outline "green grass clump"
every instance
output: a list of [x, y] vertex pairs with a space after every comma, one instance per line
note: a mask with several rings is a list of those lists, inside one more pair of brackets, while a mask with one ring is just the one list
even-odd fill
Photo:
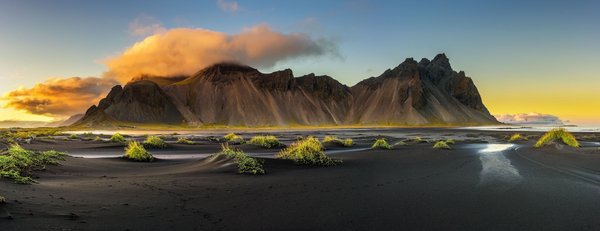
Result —
[[445, 142], [447, 144], [455, 144], [455, 140], [453, 139], [446, 139]]
[[222, 150], [218, 153], [213, 155], [213, 158], [217, 158], [221, 156], [225, 156], [225, 157], [234, 159], [234, 160], [238, 166], [238, 173], [243, 174], [262, 175], [266, 173], [261, 162], [257, 159], [249, 156], [239, 149], [230, 148], [229, 145], [222, 145]]
[[72, 139], [78, 139], [79, 138], [76, 134], [72, 134], [68, 136], [68, 139], [74, 140]]
[[243, 137], [238, 135], [234, 133], [230, 133], [222, 137], [228, 142], [238, 144], [243, 144], [244, 142], [244, 141]]
[[525, 140], [525, 141], [529, 139], [527, 137], [522, 135], [518, 133], [514, 133], [516, 134], [511, 135], [509, 139], [508, 138], [508, 142], [513, 142], [521, 140]]
[[94, 139], [94, 141], [102, 141], [102, 138], [100, 136], [96, 136]]
[[395, 143], [391, 146], [393, 147], [398, 146], [403, 146], [407, 145], [407, 143], [403, 141], [399, 141]]
[[197, 143], [191, 140], [186, 137], [179, 137], [176, 142], [176, 143], [181, 144], [185, 144], [192, 145]]
[[285, 145], [278, 140], [277, 137], [270, 135], [262, 136], [258, 135], [260, 136], [255, 136], [251, 138], [248, 142], [250, 144], [257, 145], [266, 148], [275, 148], [284, 147]]
[[384, 138], [380, 138], [375, 141], [371, 147], [371, 149], [392, 149], [392, 146], [388, 144], [388, 143]]
[[154, 136], [148, 136], [144, 142], [143, 143], [144, 146], [150, 148], [165, 148], [167, 147], [167, 143], [162, 139], [160, 137]]
[[352, 139], [350, 138], [346, 138], [343, 143], [343, 146], [349, 147], [354, 145], [354, 143]]
[[64, 160], [65, 153], [54, 151], [48, 151], [36, 152], [25, 149], [16, 143], [10, 146], [6, 155], [0, 155], [0, 177], [12, 179], [14, 182], [25, 184], [35, 182], [30, 176], [33, 171], [45, 169], [47, 165], [56, 165], [60, 160]]
[[435, 143], [433, 147], [435, 149], [451, 149], [451, 147], [444, 141], [439, 141]]
[[553, 129], [544, 134], [536, 143], [534, 146], [535, 148], [539, 148], [549, 144], [557, 140], [560, 140], [565, 144], [572, 147], [579, 147], [580, 145], [579, 143], [573, 135], [569, 132], [563, 128], [559, 128], [557, 129]]
[[110, 141], [113, 142], [123, 143], [127, 141], [126, 140], [124, 136], [119, 133], [115, 133], [110, 137]]
[[325, 136], [323, 140], [323, 144], [333, 144], [335, 145], [348, 147], [353, 145], [353, 140], [349, 138], [343, 140], [335, 136]]
[[129, 142], [128, 147], [125, 148], [125, 153], [124, 157], [132, 160], [146, 162], [153, 161], [154, 159], [153, 155], [146, 150], [143, 145], [135, 141], [131, 141], [133, 142]]
[[330, 166], [338, 164], [340, 161], [333, 160], [324, 153], [324, 147], [318, 139], [314, 137], [308, 137], [297, 141], [293, 143], [287, 148], [278, 153], [277, 155], [279, 158], [292, 160], [298, 164], [304, 165], [321, 166]]

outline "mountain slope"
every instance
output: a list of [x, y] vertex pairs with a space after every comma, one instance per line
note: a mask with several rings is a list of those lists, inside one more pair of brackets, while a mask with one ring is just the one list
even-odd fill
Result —
[[89, 108], [93, 113], [85, 115], [77, 124], [88, 126], [101, 126], [103, 119], [111, 124], [121, 122], [144, 123], [158, 123], [199, 125], [264, 126], [306, 125], [413, 125], [440, 124], [489, 124], [498, 122], [488, 112], [473, 81], [462, 72], [453, 71], [445, 54], [439, 54], [431, 61], [424, 59], [417, 63], [411, 57], [393, 69], [389, 69], [379, 76], [366, 79], [351, 87], [342, 84], [328, 76], [318, 76], [311, 74], [295, 78], [289, 69], [266, 74], [247, 66], [231, 63], [219, 63], [206, 68], [186, 78], [182, 77], [172, 78], [147, 76], [134, 79], [123, 87], [115, 86], [105, 99], [101, 100], [96, 108]]

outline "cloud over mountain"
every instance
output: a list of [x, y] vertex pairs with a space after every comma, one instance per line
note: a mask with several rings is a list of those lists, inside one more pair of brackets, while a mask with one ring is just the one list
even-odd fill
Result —
[[62, 117], [80, 113], [91, 103], [96, 103], [106, 94], [111, 87], [118, 83], [113, 80], [104, 78], [90, 77], [84, 78], [76, 77], [62, 79], [54, 78], [38, 84], [31, 88], [20, 88], [6, 93], [2, 98], [5, 102], [5, 107], [8, 107], [29, 112], [33, 114], [39, 114]]
[[275, 31], [265, 24], [260, 24], [243, 30], [237, 34], [231, 34], [203, 29], [177, 28], [149, 36], [123, 51], [120, 55], [108, 59], [105, 63], [109, 69], [106, 75], [117, 79], [121, 82], [126, 82], [132, 78], [145, 74], [161, 76], [171, 76], [190, 75], [203, 68], [218, 62], [228, 61], [237, 62], [258, 67], [270, 67], [283, 60], [308, 56], [317, 56], [327, 54], [337, 54], [337, 49], [335, 44], [325, 40], [316, 40], [305, 34], [299, 33], [283, 33]]

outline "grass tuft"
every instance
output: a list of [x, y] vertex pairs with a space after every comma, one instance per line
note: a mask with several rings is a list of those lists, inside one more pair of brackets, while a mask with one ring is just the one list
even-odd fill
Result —
[[287, 148], [278, 153], [277, 155], [279, 158], [292, 160], [298, 164], [304, 165], [319, 166], [332, 166], [337, 164], [341, 162], [341, 161], [334, 160], [332, 159], [324, 153], [324, 147], [318, 139], [314, 137], [306, 137], [308, 138], [301, 139], [293, 143]]
[[143, 143], [144, 146], [150, 148], [165, 148], [167, 147], [167, 143], [161, 138], [156, 136], [148, 136], [144, 142]]
[[235, 144], [243, 144], [244, 142], [244, 141], [243, 137], [238, 135], [234, 133], [229, 133], [223, 137], [227, 142]]
[[563, 128], [556, 128], [558, 129], [553, 129], [544, 134], [536, 143], [534, 146], [535, 148], [539, 148], [549, 144], [557, 140], [560, 140], [565, 144], [572, 147], [579, 147], [580, 145], [576, 138], [569, 132]]
[[455, 144], [455, 140], [453, 139], [446, 139], [445, 142], [447, 144]]
[[343, 140], [335, 136], [325, 136], [323, 139], [323, 144], [333, 144], [339, 146], [343, 146], [348, 147], [353, 145], [353, 140], [349, 138]]
[[131, 141], [133, 142], [129, 142], [128, 146], [125, 149], [125, 153], [124, 157], [128, 159], [135, 160], [135, 161], [148, 162], [153, 161], [154, 159], [153, 155], [146, 150], [143, 145], [135, 141]]
[[179, 137], [176, 142], [176, 143], [180, 144], [184, 144], [193, 145], [197, 143], [191, 140], [186, 137]]
[[354, 143], [352, 139], [350, 138], [346, 138], [343, 143], [343, 146], [349, 147], [354, 145]]
[[451, 147], [446, 143], [448, 142], [443, 141], [439, 141], [435, 143], [433, 147], [435, 149], [451, 149]]
[[395, 143], [391, 146], [394, 147], [399, 146], [403, 146], [407, 145], [407, 143], [403, 141], [399, 141]]
[[518, 133], [514, 133], [516, 134], [511, 135], [509, 139], [508, 138], [508, 142], [513, 142], [523, 140], [525, 141], [529, 139], [527, 137], [522, 135]]
[[72, 139], [78, 139], [79, 138], [76, 134], [72, 134], [68, 136], [68, 139], [74, 140]]
[[388, 143], [384, 138], [380, 138], [375, 141], [371, 147], [371, 149], [391, 149], [394, 148], [390, 145]]
[[111, 136], [110, 141], [112, 142], [125, 143], [126, 141], [124, 136], [119, 133], [115, 133]]
[[266, 148], [276, 148], [285, 147], [285, 145], [277, 139], [277, 137], [270, 135], [262, 136], [258, 135], [260, 136], [255, 136], [251, 138], [248, 142], [250, 144], [257, 145]]
[[226, 144], [222, 146], [222, 150], [218, 153], [213, 155], [213, 158], [217, 158], [221, 156], [225, 156], [225, 157], [234, 159], [238, 166], [238, 173], [243, 174], [261, 175], [265, 174], [265, 170], [264, 170], [262, 162], [255, 158], [251, 157], [246, 154], [240, 149], [231, 148]]
[[53, 150], [49, 151], [36, 152], [25, 149], [16, 143], [10, 146], [6, 155], [0, 155], [0, 177], [11, 179], [17, 183], [27, 184], [29, 183], [36, 182], [29, 176], [34, 171], [46, 169], [46, 165], [54, 165], [58, 164], [60, 160], [64, 160], [65, 153], [54, 151]]

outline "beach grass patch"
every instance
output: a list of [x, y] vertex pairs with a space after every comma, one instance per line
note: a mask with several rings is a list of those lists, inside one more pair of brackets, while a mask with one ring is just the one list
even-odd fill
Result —
[[313, 137], [308, 137], [299, 140], [293, 143], [288, 147], [279, 152], [277, 155], [279, 158], [292, 160], [298, 164], [304, 165], [319, 166], [331, 166], [336, 165], [342, 161], [334, 160], [328, 156], [324, 152], [324, 148], [322, 144], [317, 138]]
[[72, 140], [80, 138], [75, 134], [70, 134], [68, 137], [68, 139]]
[[352, 139], [350, 138], [346, 138], [345, 140], [344, 138], [343, 146], [349, 147], [354, 145], [354, 143]]
[[184, 144], [193, 145], [197, 143], [191, 140], [186, 137], [179, 137], [176, 142], [176, 143], [180, 144]]
[[243, 144], [244, 142], [244, 138], [241, 136], [234, 133], [229, 133], [223, 137], [227, 142], [235, 144]]
[[125, 137], [119, 133], [114, 133], [110, 138], [109, 140], [112, 142], [123, 143], [127, 142], [126, 141]]
[[33, 151], [22, 148], [19, 144], [13, 144], [9, 147], [6, 155], [0, 155], [0, 177], [11, 179], [15, 182], [25, 184], [35, 182], [30, 176], [33, 171], [44, 170], [47, 165], [55, 165], [59, 163], [59, 161], [64, 160], [65, 153], [51, 150], [49, 151]]
[[143, 147], [145, 146], [141, 144], [136, 141], [131, 141], [125, 149], [125, 152], [124, 157], [128, 159], [143, 162], [149, 162], [154, 160], [154, 156]]
[[248, 142], [250, 144], [260, 146], [266, 148], [276, 148], [285, 147], [285, 145], [281, 142], [275, 136], [271, 135], [259, 135], [251, 138]]
[[563, 143], [569, 146], [577, 148], [581, 146], [580, 145], [576, 138], [569, 132], [563, 128], [556, 128], [551, 130], [546, 133], [538, 140], [534, 146], [535, 148], [539, 148], [559, 140]]
[[451, 144], [455, 144], [455, 140], [453, 139], [447, 139], [446, 138], [445, 143], [449, 145]]
[[382, 138], [375, 140], [375, 141], [371, 147], [371, 149], [389, 149], [387, 150], [394, 148], [383, 138]]
[[339, 146], [343, 146], [348, 147], [353, 145], [353, 140], [349, 138], [343, 140], [335, 136], [325, 136], [322, 143], [325, 144], [331, 144]]
[[153, 148], [161, 148], [159, 149], [165, 148], [168, 146], [166, 142], [161, 138], [157, 136], [148, 136], [143, 143], [144, 147]]
[[518, 133], [514, 133], [516, 134], [511, 135], [508, 140], [508, 142], [509, 142], [522, 141], [520, 140], [527, 141], [528, 139], [529, 138], [525, 136]]
[[451, 149], [451, 147], [444, 141], [439, 141], [435, 143], [433, 147], [435, 149]]
[[225, 156], [225, 157], [234, 159], [234, 160], [237, 165], [238, 169], [238, 173], [243, 174], [261, 175], [265, 174], [265, 171], [262, 162], [255, 158], [251, 157], [242, 151], [242, 150], [229, 147], [230, 146], [226, 144], [222, 146], [222, 151], [216, 154], [213, 154], [213, 158], [217, 158], [221, 156]]

